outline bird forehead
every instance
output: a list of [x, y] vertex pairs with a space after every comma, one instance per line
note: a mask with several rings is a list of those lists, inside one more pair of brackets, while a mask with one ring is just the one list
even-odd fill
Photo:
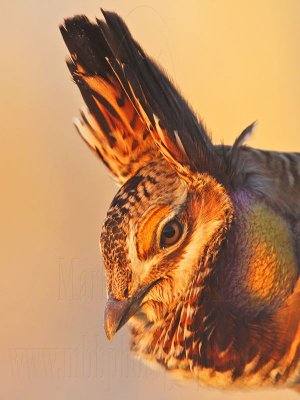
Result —
[[152, 162], [144, 167], [121, 187], [115, 197], [108, 212], [108, 216], [116, 214], [122, 214], [125, 220], [127, 216], [134, 219], [142, 217], [146, 212], [156, 204], [172, 204], [174, 198], [174, 194], [180, 185], [182, 185], [176, 173], [169, 166], [165, 161], [161, 159], [160, 162]]

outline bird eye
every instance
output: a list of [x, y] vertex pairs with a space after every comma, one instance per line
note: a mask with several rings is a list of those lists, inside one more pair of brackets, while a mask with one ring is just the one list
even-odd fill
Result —
[[164, 227], [161, 234], [160, 245], [162, 247], [167, 247], [172, 245], [176, 243], [180, 238], [182, 234], [183, 229], [181, 224], [175, 219], [169, 221]]

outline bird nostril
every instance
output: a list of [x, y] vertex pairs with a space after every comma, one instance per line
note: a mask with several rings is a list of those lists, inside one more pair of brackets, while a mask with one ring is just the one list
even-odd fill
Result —
[[128, 288], [127, 287], [124, 291], [124, 297], [127, 298], [129, 294]]

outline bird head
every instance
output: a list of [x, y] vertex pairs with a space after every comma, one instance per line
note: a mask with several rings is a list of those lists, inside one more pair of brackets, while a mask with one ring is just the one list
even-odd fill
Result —
[[217, 254], [231, 219], [232, 210], [230, 199], [222, 185], [218, 184], [215, 179], [206, 174], [199, 175], [190, 183], [183, 181], [163, 158], [144, 167], [121, 188], [115, 197], [109, 210], [103, 228], [100, 242], [106, 270], [108, 299], [105, 314], [105, 330], [110, 339], [133, 315], [142, 313], [151, 323], [161, 319], [176, 306], [186, 296], [196, 274], [200, 273], [204, 279], [209, 271], [207, 259]]

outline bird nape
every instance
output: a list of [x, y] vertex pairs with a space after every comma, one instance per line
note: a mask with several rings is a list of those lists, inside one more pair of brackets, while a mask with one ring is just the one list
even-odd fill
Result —
[[86, 105], [75, 124], [81, 136], [106, 166], [121, 187], [112, 202], [103, 227], [100, 240], [107, 281], [108, 298], [105, 313], [105, 330], [109, 340], [127, 321], [131, 330], [131, 348], [140, 358], [160, 365], [179, 376], [193, 378], [205, 384], [223, 388], [234, 388], [271, 386], [296, 388], [299, 383], [300, 333], [299, 318], [300, 294], [299, 271], [300, 211], [300, 154], [263, 151], [243, 146], [244, 139], [252, 130], [252, 124], [244, 131], [232, 146], [214, 145], [201, 122], [168, 78], [132, 37], [123, 20], [115, 13], [103, 11], [104, 19], [90, 22], [84, 15], [66, 19], [60, 30], [71, 55], [67, 63], [74, 81], [80, 90]]

